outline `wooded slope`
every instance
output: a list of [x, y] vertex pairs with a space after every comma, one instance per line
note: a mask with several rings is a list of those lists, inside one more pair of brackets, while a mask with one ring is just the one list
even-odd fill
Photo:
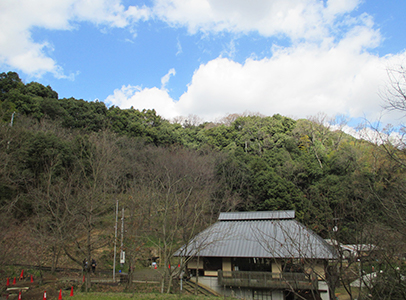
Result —
[[[72, 98], [59, 100], [57, 92], [36, 82], [24, 84], [14, 72], [0, 74], [0, 200], [2, 229], [1, 238], [4, 249], [0, 262], [3, 264], [18, 260], [13, 250], [23, 245], [9, 233], [25, 226], [24, 239], [29, 240], [47, 253], [52, 252], [54, 267], [60, 257], [67, 257], [81, 265], [82, 257], [89, 257], [101, 249], [111, 249], [115, 204], [117, 199], [126, 209], [127, 239], [130, 258], [151, 254], [141, 250], [149, 245], [158, 245], [169, 261], [170, 252], [215, 220], [220, 211], [241, 210], [295, 210], [297, 218], [323, 237], [337, 239], [344, 243], [386, 243], [405, 236], [404, 222], [405, 202], [404, 196], [405, 180], [404, 149], [395, 148], [388, 144], [378, 145], [346, 135], [340, 130], [334, 131], [326, 125], [324, 115], [307, 120], [295, 120], [283, 116], [231, 115], [216, 123], [193, 124], [193, 117], [183, 118], [182, 124], [172, 123], [158, 116], [154, 110], [121, 109], [117, 107], [107, 107], [103, 102], [89, 102]], [[106, 251], [103, 258], [111, 261], [111, 250]]]

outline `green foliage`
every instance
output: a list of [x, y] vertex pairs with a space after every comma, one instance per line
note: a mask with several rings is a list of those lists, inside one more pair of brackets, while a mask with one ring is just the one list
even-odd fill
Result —
[[59, 100], [62, 109], [66, 112], [63, 117], [62, 122], [62, 126], [72, 129], [83, 129], [87, 131], [92, 131], [96, 132], [105, 129], [107, 126], [107, 109], [104, 103], [100, 102], [89, 102], [82, 100], [77, 100], [73, 98], [67, 99], [66, 98]]
[[198, 126], [192, 126], [182, 127], [182, 126], [178, 124], [174, 124], [173, 126], [175, 131], [176, 136], [178, 136], [178, 143], [179, 143], [190, 149], [194, 149], [196, 150], [202, 147], [202, 145], [208, 145], [208, 139], [206, 135], [205, 134], [205, 124], [202, 124]]
[[54, 92], [50, 86], [45, 87], [45, 86], [36, 82], [32, 82], [26, 85], [26, 90], [27, 94], [44, 98], [58, 99], [58, 95], [55, 91]]
[[205, 135], [207, 139], [208, 144], [212, 146], [216, 149], [221, 150], [225, 148], [232, 142], [236, 139], [236, 133], [233, 129], [233, 128], [223, 125], [219, 125], [213, 127], [206, 130], [205, 131]]
[[45, 172], [50, 168], [57, 174], [63, 173], [63, 170], [69, 167], [72, 163], [72, 152], [67, 143], [53, 134], [44, 132], [38, 132], [33, 134], [27, 133], [25, 139], [18, 147], [18, 149], [14, 149], [14, 159], [22, 165], [20, 167], [23, 171], [23, 175], [28, 178], [36, 178]]
[[[36, 208], [35, 201], [49, 197], [50, 212], [58, 202], [81, 198], [80, 205], [103, 199], [103, 209], [89, 211], [100, 213], [106, 211], [114, 198], [127, 199], [130, 195], [157, 200], [169, 195], [175, 199], [183, 195], [198, 193], [195, 198], [208, 197], [211, 201], [211, 211], [205, 212], [211, 216], [222, 210], [295, 210], [298, 219], [327, 239], [333, 234], [332, 228], [336, 226], [340, 229], [334, 236], [342, 242], [357, 243], [370, 226], [380, 224], [405, 232], [396, 216], [403, 215], [406, 171], [403, 163], [406, 152], [389, 145], [375, 145], [326, 128], [323, 122], [315, 120], [295, 120], [279, 115], [270, 116], [242, 116], [234, 118], [227, 124], [173, 124], [157, 115], [155, 110], [120, 109], [114, 106], [107, 108], [103, 102], [89, 102], [72, 98], [59, 99], [55, 91], [36, 82], [24, 84], [16, 72], [0, 73], [0, 117], [3, 122], [0, 127], [0, 208], [23, 220], [31, 219]], [[173, 183], [167, 181], [171, 162], [173, 180], [180, 188], [175, 192]], [[151, 215], [148, 211], [149, 220], [139, 226], [151, 226]], [[88, 225], [102, 227], [103, 221]], [[193, 172], [206, 170], [203, 177]], [[11, 117], [14, 112], [14, 125], [10, 128]], [[172, 193], [165, 194], [169, 186]]]
[[43, 117], [44, 113], [41, 109], [41, 103], [43, 99], [51, 98], [52, 99], [57, 99], [58, 95], [50, 86], [46, 87], [36, 82], [32, 82], [26, 85], [23, 84], [17, 73], [13, 72], [9, 72], [0, 74], [0, 97], [2, 113], [8, 116], [13, 110], [33, 117], [39, 120]]
[[4, 73], [4, 72], [0, 74], [0, 99], [3, 100], [7, 97], [8, 93], [13, 90], [22, 90], [24, 89], [24, 85], [16, 72], [12, 72]]
[[155, 110], [145, 110], [139, 111], [132, 108], [123, 110], [117, 107], [113, 106], [109, 108], [107, 113], [109, 125], [113, 131], [123, 135], [127, 135], [131, 137], [144, 139], [148, 143], [166, 146], [179, 143], [178, 133], [176, 132], [177, 126], [171, 124], [157, 115]]
[[51, 98], [44, 98], [40, 103], [40, 107], [43, 114], [53, 120], [62, 119], [68, 118], [67, 117], [67, 111], [62, 107], [61, 102], [60, 100]]

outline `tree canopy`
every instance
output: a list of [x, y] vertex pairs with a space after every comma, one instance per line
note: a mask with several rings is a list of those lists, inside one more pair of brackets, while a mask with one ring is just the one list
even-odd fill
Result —
[[[396, 234], [404, 236], [405, 232], [394, 212], [404, 213], [405, 170], [404, 149], [386, 142], [379, 145], [347, 135], [340, 130], [332, 131], [323, 114], [307, 119], [295, 120], [277, 114], [273, 116], [251, 115], [231, 115], [218, 123], [174, 123], [161, 117], [153, 110], [122, 109], [114, 106], [108, 107], [102, 102], [70, 98], [59, 99], [57, 92], [36, 82], [24, 84], [16, 72], [0, 73], [0, 206], [2, 215], [12, 216], [18, 225], [34, 221], [47, 212], [47, 225], [36, 232], [53, 236], [55, 257], [64, 253], [77, 260], [73, 246], [86, 235], [90, 235], [86, 255], [108, 242], [107, 238], [92, 240], [94, 230], [106, 230], [104, 226], [109, 208], [114, 207], [115, 199], [122, 199], [131, 211], [138, 209], [144, 213], [137, 218], [132, 216], [132, 222], [140, 225], [152, 241], [180, 242], [208, 224], [220, 211], [241, 210], [295, 210], [298, 219], [325, 238], [334, 237], [345, 243], [376, 242], [371, 234], [366, 241], [359, 238], [370, 228], [390, 228]], [[183, 218], [194, 214], [208, 216], [207, 222], [196, 222], [191, 233], [181, 230], [190, 220]], [[169, 221], [178, 231], [164, 235], [158, 231]], [[177, 218], [173, 214], [169, 220], [165, 214], [176, 211]], [[78, 222], [66, 222], [68, 214]], [[69, 238], [61, 240], [61, 233], [69, 233]], [[141, 239], [139, 232], [133, 236], [133, 241]], [[60, 229], [59, 233], [52, 231], [56, 227]], [[339, 227], [338, 233], [332, 229]]]

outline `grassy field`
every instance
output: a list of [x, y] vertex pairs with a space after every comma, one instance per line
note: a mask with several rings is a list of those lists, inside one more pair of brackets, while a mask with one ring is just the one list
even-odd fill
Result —
[[134, 293], [136, 294], [128, 293], [98, 293], [95, 292], [91, 293], [75, 293], [73, 299], [78, 300], [111, 300], [134, 299], [142, 299], [147, 300], [151, 299], [158, 300], [169, 300], [173, 299], [190, 300], [216, 300], [220, 299], [216, 297], [198, 296], [185, 295], [163, 294], [146, 294]]

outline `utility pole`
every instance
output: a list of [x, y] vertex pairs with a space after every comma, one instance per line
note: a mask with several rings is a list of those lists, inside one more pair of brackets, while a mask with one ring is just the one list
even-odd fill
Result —
[[[10, 124], [9, 124], [11, 128], [13, 125], [13, 123], [15, 112], [13, 112], [11, 118]], [[8, 141], [7, 144], [7, 151], [9, 149], [10, 141]]]
[[11, 118], [10, 127], [14, 126], [13, 125], [13, 123], [15, 112], [13, 112]]
[[114, 252], [113, 269], [113, 282], [115, 282], [115, 276], [116, 258], [116, 254], [117, 238], [117, 234], [118, 216], [118, 200], [116, 200], [116, 210], [115, 227], [115, 231], [114, 248]]
[[123, 251], [124, 247], [123, 248], [124, 231], [124, 208], [122, 208], [122, 215], [121, 222], [122, 220], [121, 229], [121, 245], [120, 250], [121, 248], [120, 257], [120, 261], [122, 268], [125, 261], [125, 252]]

